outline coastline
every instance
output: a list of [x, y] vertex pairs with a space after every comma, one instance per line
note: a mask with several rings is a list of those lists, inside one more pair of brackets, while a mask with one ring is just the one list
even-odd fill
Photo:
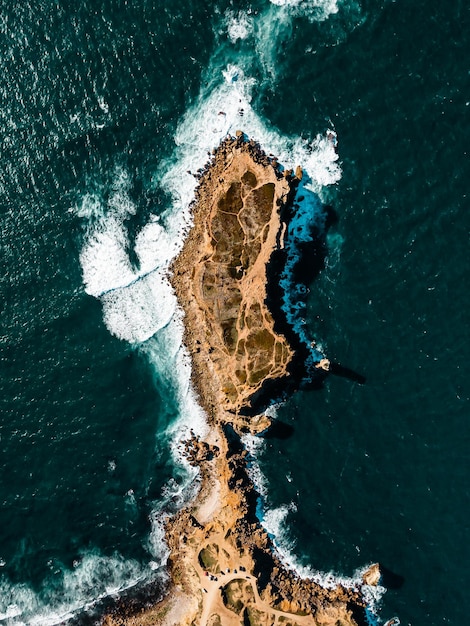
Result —
[[272, 541], [256, 516], [258, 495], [247, 472], [246, 455], [240, 437], [244, 432], [259, 433], [271, 425], [267, 415], [250, 413], [251, 401], [263, 388], [289, 379], [289, 367], [295, 359], [294, 350], [283, 335], [275, 331], [276, 322], [266, 304], [267, 267], [273, 251], [282, 247], [285, 227], [280, 218], [281, 209], [290, 201], [302, 171], [280, 173], [275, 158], [269, 158], [254, 141], [248, 141], [239, 130], [236, 138], [229, 137], [213, 152], [211, 162], [197, 174], [199, 182], [193, 207], [194, 224], [179, 255], [173, 264], [171, 281], [185, 315], [184, 342], [192, 358], [192, 383], [211, 428], [204, 442], [194, 436], [186, 444], [186, 456], [201, 472], [201, 486], [196, 499], [166, 523], [166, 537], [170, 555], [168, 561], [171, 582], [168, 595], [158, 604], [134, 616], [108, 615], [102, 622], [108, 626], [146, 624], [212, 626], [283, 623], [293, 625], [338, 624], [353, 626], [363, 621], [365, 602], [359, 588], [347, 589], [341, 585], [329, 591], [311, 580], [302, 578], [281, 564]]

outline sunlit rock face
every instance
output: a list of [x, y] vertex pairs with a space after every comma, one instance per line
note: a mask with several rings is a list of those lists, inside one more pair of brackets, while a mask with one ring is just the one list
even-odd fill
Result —
[[[212, 405], [236, 415], [244, 408], [266, 380], [284, 377], [293, 353], [285, 337], [275, 332], [273, 318], [266, 304], [266, 268], [281, 233], [280, 208], [287, 200], [290, 188], [289, 179], [280, 175], [276, 168], [255, 144], [247, 142], [241, 137], [225, 141], [217, 151], [211, 163], [202, 175], [193, 209], [194, 225], [174, 266], [173, 283], [186, 314], [186, 343], [194, 359], [196, 386], [200, 386], [201, 377], [207, 379], [208, 369], [217, 380], [212, 385]], [[203, 395], [207, 397], [207, 387]]]

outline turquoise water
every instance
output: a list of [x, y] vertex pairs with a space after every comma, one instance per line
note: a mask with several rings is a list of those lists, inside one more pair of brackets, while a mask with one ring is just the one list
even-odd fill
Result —
[[[468, 346], [467, 179], [469, 11], [464, 3], [427, 3], [425, 7], [343, 0], [279, 0], [275, 2], [158, 2], [11, 3], [2, 7], [0, 92], [2, 305], [0, 395], [0, 621], [9, 624], [53, 624], [96, 609], [98, 600], [165, 576], [161, 520], [193, 494], [198, 481], [180, 461], [178, 442], [190, 426], [204, 433], [204, 420], [188, 386], [189, 368], [181, 343], [181, 320], [164, 274], [189, 225], [188, 207], [196, 181], [188, 174], [204, 164], [208, 151], [225, 133], [241, 127], [289, 167], [300, 163], [310, 175], [312, 191], [335, 210], [338, 220], [328, 231], [326, 266], [310, 287], [305, 316], [306, 329], [331, 359], [367, 377], [365, 385], [331, 376], [321, 391], [300, 391], [276, 410], [278, 418], [294, 427], [292, 437], [256, 443], [266, 521], [287, 561], [347, 577], [376, 560], [396, 576], [377, 606], [380, 621], [397, 614], [404, 624], [463, 624], [468, 576]], [[325, 134], [330, 128], [337, 132], [339, 160]]]

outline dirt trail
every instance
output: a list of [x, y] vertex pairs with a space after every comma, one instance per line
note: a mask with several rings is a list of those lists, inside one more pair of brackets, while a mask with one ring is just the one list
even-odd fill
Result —
[[[219, 612], [222, 599], [222, 590], [232, 581], [240, 581], [245, 584], [249, 584], [253, 592], [254, 600], [249, 602], [249, 606], [274, 618], [276, 624], [279, 617], [283, 617], [290, 622], [299, 626], [317, 626], [317, 621], [310, 615], [305, 616], [297, 615], [275, 609], [261, 599], [258, 588], [256, 577], [248, 572], [239, 570], [239, 566], [228, 573], [220, 573], [216, 575], [208, 575], [198, 562], [195, 567], [200, 579], [201, 590], [202, 594], [202, 614], [199, 622], [199, 626], [206, 626], [211, 615]], [[240, 618], [237, 614], [233, 612], [234, 623], [241, 623]]]

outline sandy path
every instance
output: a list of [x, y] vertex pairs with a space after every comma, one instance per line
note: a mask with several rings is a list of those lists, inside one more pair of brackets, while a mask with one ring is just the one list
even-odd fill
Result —
[[207, 626], [207, 622], [216, 604], [219, 599], [222, 588], [234, 580], [241, 580], [249, 582], [252, 588], [256, 602], [249, 604], [255, 609], [263, 612], [275, 617], [276, 623], [279, 617], [284, 617], [296, 622], [300, 626], [316, 626], [317, 623], [312, 616], [301, 616], [274, 609], [269, 605], [261, 600], [258, 589], [256, 577], [250, 574], [237, 572], [237, 573], [232, 572], [228, 574], [219, 574], [216, 579], [212, 580], [204, 575], [202, 568], [199, 568], [202, 579], [205, 586], [201, 583], [201, 590], [203, 594], [203, 607], [199, 626]]

